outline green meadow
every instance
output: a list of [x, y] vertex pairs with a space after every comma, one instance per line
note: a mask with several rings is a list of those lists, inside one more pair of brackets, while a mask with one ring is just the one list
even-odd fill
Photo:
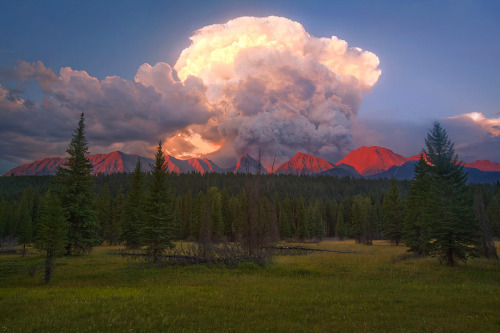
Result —
[[43, 283], [43, 258], [34, 251], [24, 257], [20, 255], [0, 255], [0, 332], [167, 332], [334, 332], [371, 331], [418, 332], [432, 331], [443, 332], [500, 332], [500, 261], [477, 258], [452, 268], [442, 265], [434, 258], [414, 258], [399, 260], [407, 248], [388, 245], [384, 242], [377, 242], [372, 246], [357, 245], [352, 241], [325, 241], [318, 244], [307, 244], [308, 247], [335, 250], [351, 250], [357, 253], [316, 252], [308, 255], [275, 257], [274, 262], [263, 267], [248, 262], [236, 268], [204, 265], [182, 266], [157, 266], [111, 254], [118, 247], [96, 247], [90, 255], [58, 258], [53, 280], [47, 285]]

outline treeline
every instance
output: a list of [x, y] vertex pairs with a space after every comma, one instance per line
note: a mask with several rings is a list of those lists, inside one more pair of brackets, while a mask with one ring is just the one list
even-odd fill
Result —
[[[266, 223], [276, 224], [277, 239], [304, 239], [329, 237], [350, 238], [367, 243], [374, 239], [389, 239], [398, 244], [402, 240], [397, 236], [405, 218], [406, 202], [410, 181], [371, 180], [320, 176], [204, 174], [188, 174], [167, 174], [167, 181], [170, 186], [172, 198], [171, 203], [174, 214], [176, 239], [195, 239], [199, 237], [204, 215], [208, 209], [215, 238], [231, 240], [236, 238], [244, 224], [247, 195], [245, 188], [260, 182], [260, 210]], [[0, 239], [16, 237], [21, 244], [30, 243], [35, 239], [39, 217], [38, 212], [43, 196], [51, 188], [50, 181], [53, 176], [0, 177], [0, 186], [3, 192], [0, 202]], [[101, 240], [115, 245], [122, 241], [126, 216], [125, 205], [129, 196], [133, 174], [94, 175], [95, 186], [92, 200], [98, 223], [98, 234]], [[495, 185], [483, 184], [470, 186], [468, 190], [475, 193], [476, 200], [480, 198], [483, 203], [486, 222], [494, 237], [500, 237], [500, 182]], [[151, 182], [151, 175], [143, 174], [144, 182], [141, 195], [145, 195]], [[16, 193], [15, 198], [8, 193]]]

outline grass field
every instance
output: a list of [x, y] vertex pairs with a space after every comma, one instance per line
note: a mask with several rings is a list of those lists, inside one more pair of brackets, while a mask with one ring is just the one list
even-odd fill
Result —
[[336, 250], [352, 250], [362, 252], [349, 254], [320, 252], [310, 255], [276, 257], [273, 264], [262, 267], [248, 263], [234, 269], [202, 265], [179, 267], [158, 267], [108, 254], [110, 247], [97, 247], [91, 255], [58, 259], [53, 281], [48, 285], [43, 284], [43, 268], [30, 277], [29, 267], [44, 264], [40, 255], [0, 255], [0, 332], [81, 332], [90, 331], [147, 332], [265, 332], [335, 332], [369, 331], [420, 332], [428, 331], [447, 332], [500, 332], [500, 261], [476, 259], [452, 268], [441, 265], [433, 258], [398, 261], [393, 260], [407, 250], [403, 247], [394, 247], [381, 242], [369, 247], [355, 244], [351, 241], [321, 243], [307, 246]]

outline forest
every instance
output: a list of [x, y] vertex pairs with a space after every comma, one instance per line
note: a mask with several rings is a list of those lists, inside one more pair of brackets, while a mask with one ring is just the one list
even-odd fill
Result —
[[436, 122], [425, 140], [427, 148], [415, 167], [415, 178], [411, 181], [398, 181], [394, 179], [369, 179], [327, 176], [310, 176], [215, 173], [176, 174], [167, 172], [164, 149], [159, 141], [152, 170], [144, 174], [139, 157], [133, 174], [91, 175], [92, 163], [87, 159], [88, 145], [85, 134], [83, 113], [67, 150], [69, 157], [64, 168], [59, 168], [54, 177], [1, 177], [0, 182], [0, 245], [9, 251], [20, 245], [23, 255], [30, 243], [46, 254], [46, 282], [50, 281], [54, 257], [62, 254], [71, 255], [89, 253], [96, 244], [123, 245], [130, 250], [142, 250], [156, 262], [181, 239], [198, 243], [198, 252], [204, 257], [221, 258], [221, 253], [216, 251], [218, 245], [238, 244], [238, 256], [233, 253], [228, 257], [248, 257], [275, 247], [278, 241], [317, 242], [325, 238], [354, 239], [356, 243], [372, 245], [374, 240], [386, 240], [396, 245], [403, 243], [417, 255], [431, 255], [450, 266], [478, 255], [498, 258], [493, 239], [500, 236], [500, 185], [467, 185], [467, 176], [444, 129]]
[[[169, 173], [167, 178], [172, 198], [171, 203], [175, 219], [175, 240], [199, 238], [203, 218], [208, 206], [210, 223], [213, 227], [213, 238], [221, 240], [233, 240], [244, 222], [247, 189], [260, 182], [260, 210], [267, 225], [276, 233], [274, 237], [283, 240], [291, 239], [306, 240], [336, 237], [341, 238], [353, 238], [367, 243], [375, 239], [391, 239], [388, 232], [393, 223], [403, 223], [403, 215], [399, 221], [390, 221], [391, 211], [398, 210], [403, 212], [411, 181], [400, 181], [385, 179], [378, 180], [324, 176], [217, 174], [181, 174]], [[30, 244], [36, 237], [39, 216], [38, 209], [45, 193], [54, 187], [53, 181], [56, 176], [17, 176], [0, 178], [0, 233], [3, 244], [13, 238]], [[117, 244], [122, 241], [126, 214], [127, 197], [129, 197], [133, 174], [94, 175], [93, 206], [97, 217], [99, 242]], [[485, 184], [470, 185], [469, 189], [476, 199], [484, 201], [484, 212], [487, 223], [494, 237], [500, 237], [500, 183], [495, 185]], [[144, 174], [144, 193], [151, 182], [151, 174]]]

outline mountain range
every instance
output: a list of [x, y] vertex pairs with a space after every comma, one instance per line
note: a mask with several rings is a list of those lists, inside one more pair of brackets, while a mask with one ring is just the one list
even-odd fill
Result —
[[[299, 152], [288, 161], [277, 168], [273, 173], [278, 174], [309, 175], [326, 175], [373, 178], [384, 178], [409, 179], [413, 178], [413, 170], [419, 155], [405, 157], [383, 147], [374, 146], [368, 147], [364, 146], [350, 152], [336, 164], [334, 164], [318, 157]], [[259, 172], [263, 174], [270, 173], [260, 163], [246, 153], [233, 167], [224, 169], [206, 158], [194, 158], [186, 160], [181, 160], [167, 155], [166, 160], [167, 168], [170, 172], [183, 173], [198, 172], [202, 174], [207, 173], [250, 173], [255, 174]], [[107, 154], [96, 154], [88, 156], [94, 167], [92, 173], [97, 174], [101, 173], [106, 174], [122, 172], [131, 173], [136, 165], [138, 156], [117, 151]], [[481, 182], [493, 183], [500, 179], [500, 163], [492, 162], [487, 159], [464, 164], [465, 171], [469, 173], [469, 181], [474, 183]], [[54, 175], [58, 167], [63, 165], [66, 159], [58, 157], [52, 157], [19, 166], [9, 171], [4, 175]], [[143, 171], [149, 171], [150, 165], [154, 163], [153, 159], [140, 156]]]

